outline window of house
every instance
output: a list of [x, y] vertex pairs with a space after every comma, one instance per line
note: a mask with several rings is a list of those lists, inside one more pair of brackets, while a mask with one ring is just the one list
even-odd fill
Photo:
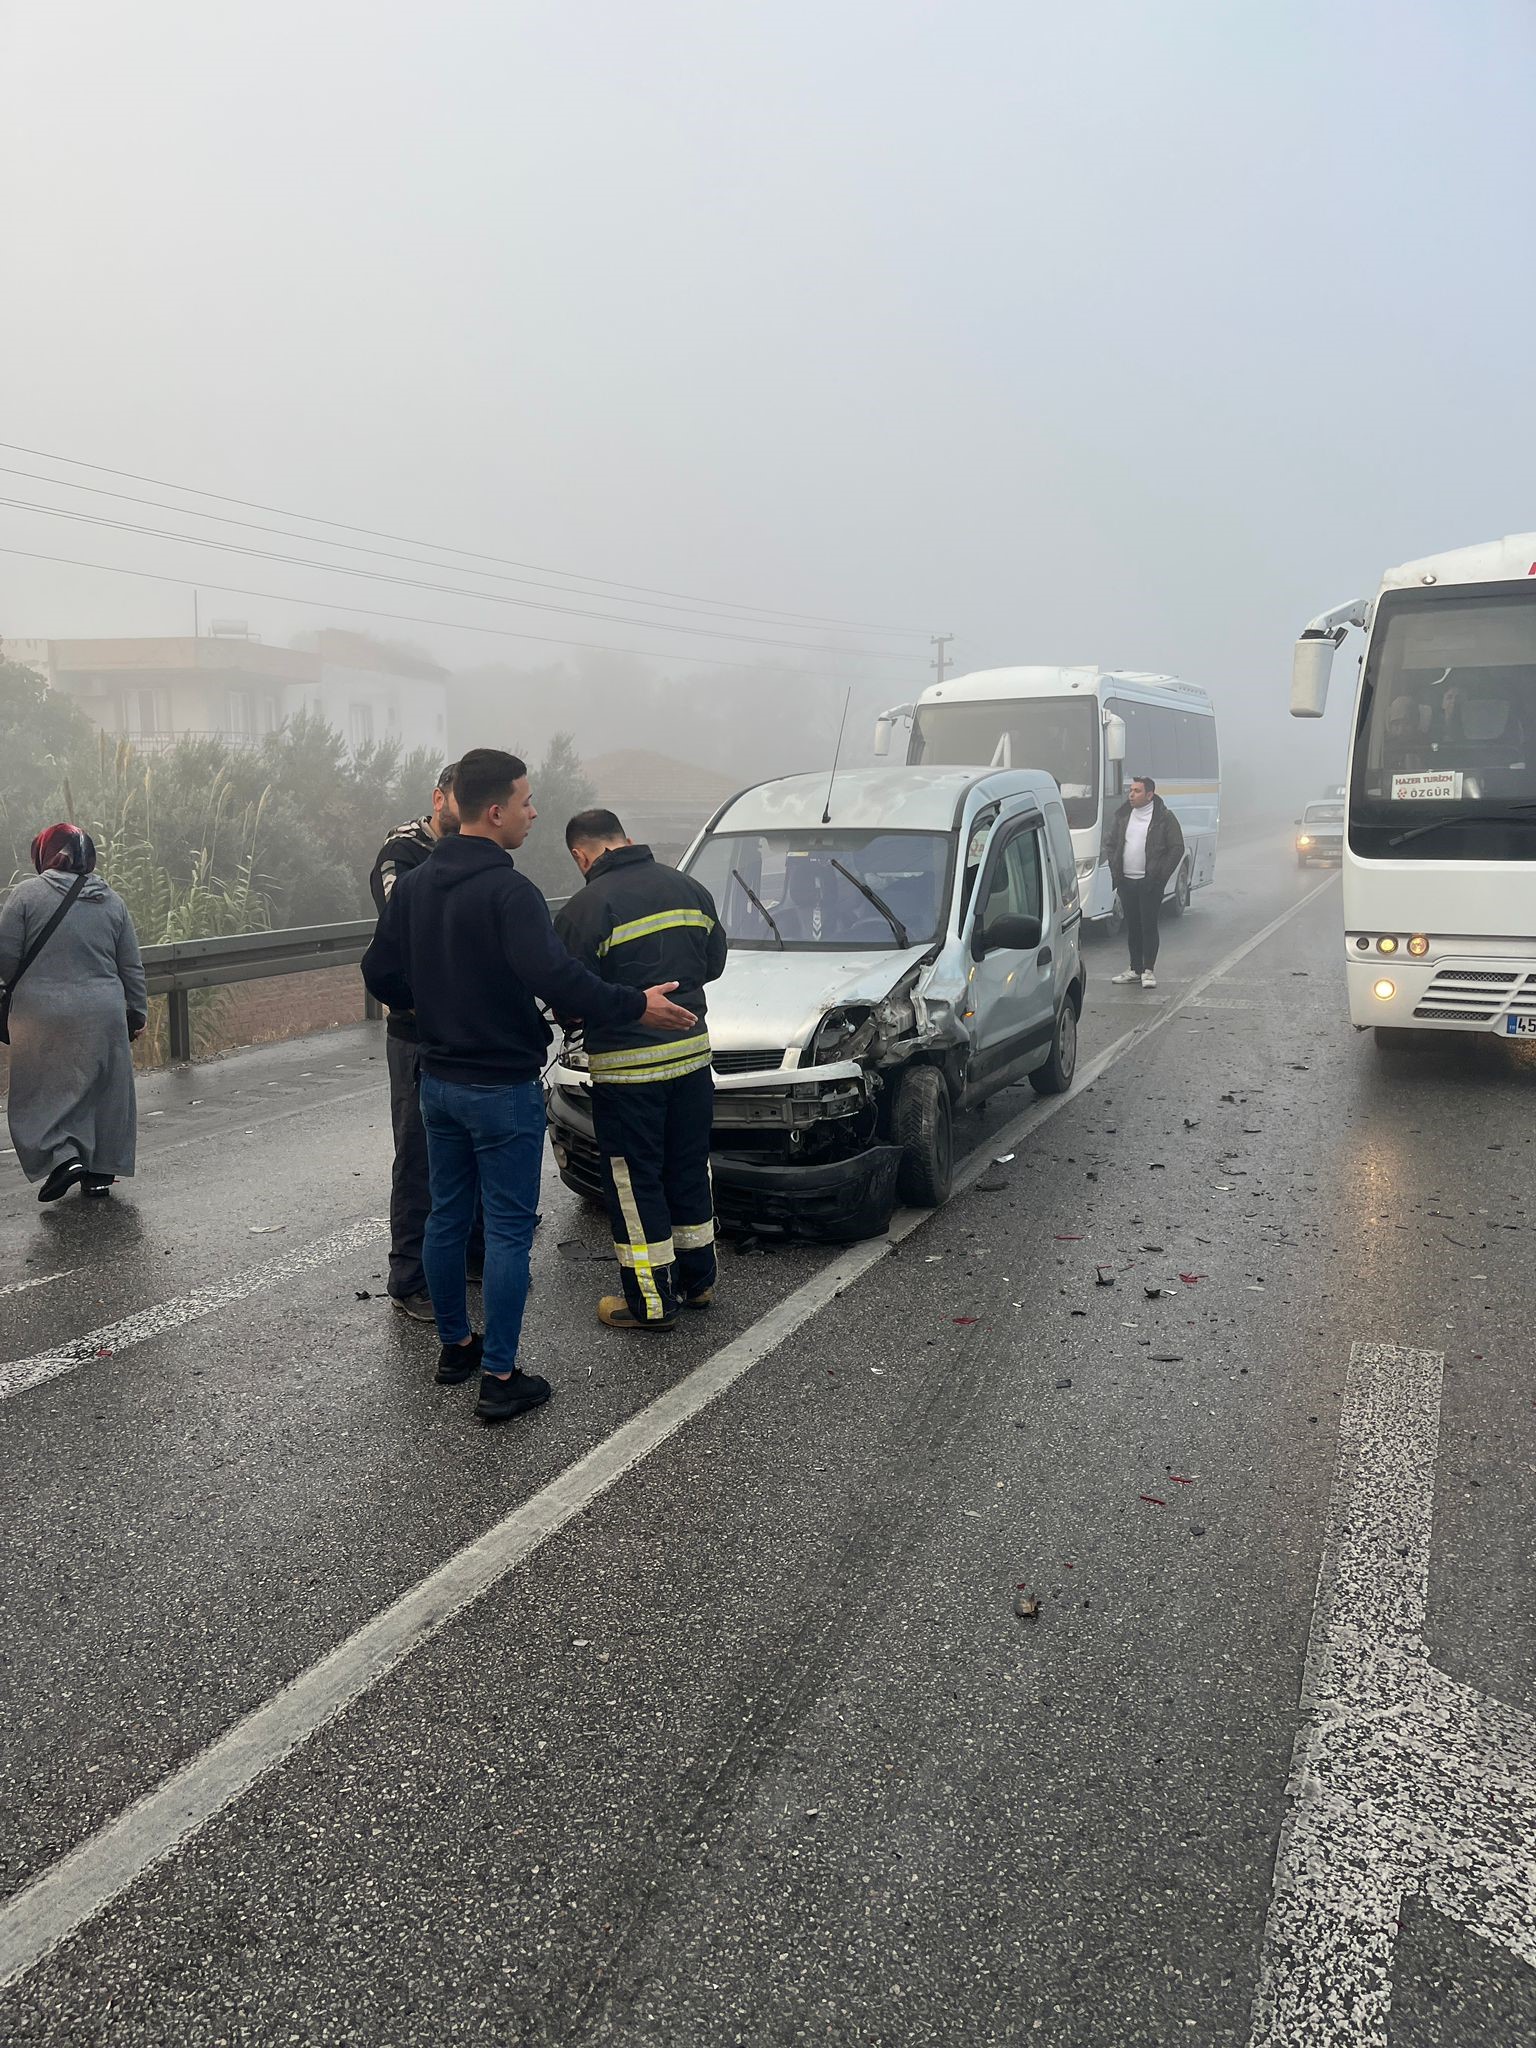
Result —
[[352, 749], [356, 751], [372, 744], [374, 740], [374, 720], [373, 707], [365, 703], [353, 703], [349, 709], [349, 733]]

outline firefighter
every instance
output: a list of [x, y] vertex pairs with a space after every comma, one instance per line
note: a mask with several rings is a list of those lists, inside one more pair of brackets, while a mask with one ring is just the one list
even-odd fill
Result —
[[641, 988], [660, 981], [677, 982], [675, 1001], [698, 1016], [695, 1027], [664, 1040], [634, 1027], [586, 1027], [585, 1041], [591, 1077], [594, 1124], [623, 1293], [600, 1300], [598, 1319], [609, 1328], [658, 1331], [672, 1328], [680, 1308], [705, 1309], [711, 1303], [716, 1276], [714, 1213], [709, 1161], [714, 1084], [702, 986], [723, 972], [728, 942], [711, 894], [694, 880], [656, 861], [648, 847], [633, 843], [612, 811], [582, 811], [567, 825], [566, 842], [586, 884], [560, 911], [555, 928], [571, 952], [609, 981]]

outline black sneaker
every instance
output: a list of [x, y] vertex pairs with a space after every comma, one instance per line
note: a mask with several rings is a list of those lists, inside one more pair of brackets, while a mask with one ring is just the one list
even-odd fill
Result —
[[430, 1295], [424, 1289], [408, 1295], [391, 1295], [391, 1300], [395, 1309], [414, 1320], [432, 1323], [435, 1319]]
[[459, 1385], [475, 1375], [481, 1368], [483, 1341], [481, 1334], [473, 1332], [468, 1345], [445, 1346], [441, 1348], [436, 1373], [436, 1383], [440, 1385]]
[[549, 1382], [540, 1376], [516, 1370], [505, 1378], [482, 1373], [479, 1398], [475, 1412], [477, 1418], [490, 1422], [512, 1419], [541, 1406], [550, 1399], [552, 1390]]

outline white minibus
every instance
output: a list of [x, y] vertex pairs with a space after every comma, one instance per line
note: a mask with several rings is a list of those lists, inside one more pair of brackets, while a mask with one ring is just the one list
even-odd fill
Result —
[[1213, 881], [1219, 820], [1219, 758], [1213, 705], [1203, 688], [1167, 676], [1081, 667], [1017, 666], [959, 675], [929, 688], [915, 704], [896, 707], [876, 723], [876, 755], [889, 754], [894, 724], [909, 721], [908, 764], [1028, 768], [1049, 772], [1061, 789], [1073, 842], [1085, 918], [1099, 924], [1118, 918], [1118, 907], [1103, 847], [1109, 824], [1133, 776], [1150, 775], [1182, 826], [1187, 856], [1168, 884], [1167, 906], [1176, 915], [1186, 908], [1193, 890]]

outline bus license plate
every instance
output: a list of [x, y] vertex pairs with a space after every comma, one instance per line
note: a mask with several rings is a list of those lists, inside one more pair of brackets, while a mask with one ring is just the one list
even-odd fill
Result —
[[1505, 1021], [1505, 1035], [1516, 1036], [1529, 1036], [1536, 1037], [1536, 1016], [1508, 1015]]

